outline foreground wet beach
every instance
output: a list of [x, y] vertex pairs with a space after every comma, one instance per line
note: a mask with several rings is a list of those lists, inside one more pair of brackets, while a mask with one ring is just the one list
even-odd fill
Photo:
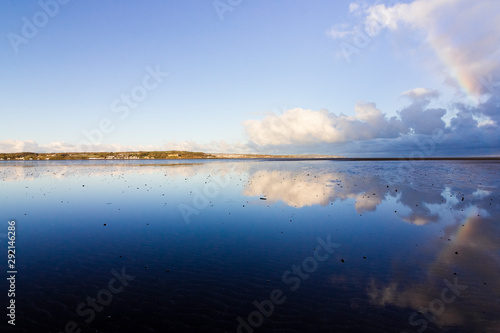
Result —
[[[1, 217], [5, 227], [0, 232], [0, 247], [7, 248], [7, 221], [16, 220], [16, 246], [17, 282], [15, 331], [2, 321], [2, 331], [31, 332], [184, 332], [484, 332], [500, 332], [500, 163], [496, 161], [357, 161], [190, 160], [186, 161], [84, 161], [0, 162]], [[8, 290], [7, 282], [1, 282], [2, 290]], [[6, 272], [6, 260], [0, 266]]]

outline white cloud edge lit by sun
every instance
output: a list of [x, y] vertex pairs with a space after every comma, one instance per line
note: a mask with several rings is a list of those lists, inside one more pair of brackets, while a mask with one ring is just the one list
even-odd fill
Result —
[[404, 92], [401, 95], [407, 97], [412, 100], [419, 99], [429, 99], [438, 98], [440, 94], [437, 90], [430, 89], [418, 87]]

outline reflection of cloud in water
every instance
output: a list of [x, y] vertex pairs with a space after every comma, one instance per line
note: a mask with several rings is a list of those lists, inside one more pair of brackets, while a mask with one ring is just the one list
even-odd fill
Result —
[[306, 206], [320, 205], [325, 206], [337, 200], [355, 199], [355, 208], [358, 213], [375, 210], [378, 204], [382, 203], [382, 196], [376, 192], [380, 193], [380, 190], [369, 184], [363, 185], [364, 180], [354, 177], [349, 178], [347, 174], [339, 173], [327, 173], [319, 174], [312, 171], [310, 172], [273, 171], [259, 170], [252, 174], [243, 194], [249, 196], [266, 196], [267, 199], [273, 201], [282, 201], [288, 205], [299, 208]]
[[[469, 207], [476, 206], [478, 202], [492, 194], [491, 188], [487, 190], [478, 189], [469, 181], [466, 187], [459, 190], [450, 187], [450, 181], [444, 178], [440, 179], [439, 173], [422, 177], [414, 177], [409, 184], [395, 184], [390, 181], [384, 171], [375, 169], [373, 173], [354, 173], [347, 170], [342, 172], [326, 172], [325, 169], [307, 168], [295, 171], [265, 170], [251, 170], [248, 184], [242, 194], [249, 196], [266, 196], [269, 201], [281, 201], [290, 206], [299, 208], [307, 206], [320, 205], [325, 206], [332, 202], [350, 199], [354, 200], [354, 208], [358, 214], [375, 211], [377, 207], [390, 199], [406, 208], [398, 214], [402, 221], [420, 226], [439, 222], [452, 211], [460, 211]], [[466, 182], [459, 176], [455, 176], [462, 181], [461, 186]], [[466, 201], [461, 200], [463, 196]]]
[[382, 202], [382, 196], [377, 196], [372, 194], [371, 196], [367, 194], [359, 194], [354, 197], [355, 199], [355, 208], [358, 213], [368, 212], [369, 211], [375, 211], [377, 206]]
[[332, 186], [327, 186], [332, 184], [330, 175], [313, 176], [305, 174], [292, 174], [291, 172], [269, 171], [260, 170], [254, 173], [249, 181], [249, 185], [245, 189], [243, 194], [249, 196], [257, 196], [264, 195], [268, 200], [277, 201], [283, 201], [288, 205], [296, 207], [300, 207], [316, 205], [328, 205], [330, 198], [336, 189]]
[[287, 171], [275, 171], [259, 170], [252, 174], [243, 194], [249, 196], [266, 196], [268, 200], [277, 201], [282, 201], [290, 206], [299, 208], [306, 206], [320, 205], [324, 206], [337, 200], [353, 199], [356, 212], [360, 214], [367, 212], [373, 212], [387, 198], [395, 198], [400, 203], [410, 208], [411, 214], [401, 217], [404, 221], [415, 224], [420, 225], [438, 221], [439, 215], [431, 212], [427, 205], [431, 204], [442, 203], [443, 199], [440, 189], [436, 187], [425, 192], [418, 191], [407, 186], [400, 185], [396, 187], [387, 185], [387, 181], [375, 176], [361, 176], [338, 172], [332, 173], [315, 173], [314, 170], [297, 172]]
[[[431, 315], [439, 326], [469, 325], [473, 331], [475, 327], [487, 327], [493, 332], [498, 332], [500, 328], [500, 320], [498, 316], [500, 312], [500, 241], [500, 225], [497, 219], [489, 216], [483, 217], [480, 209], [469, 209], [469, 214], [461, 219], [457, 218], [456, 223], [445, 228], [445, 236], [431, 240], [421, 256], [427, 258], [430, 262], [421, 276], [415, 276], [395, 274], [390, 282], [383, 283], [372, 280], [366, 292], [371, 299], [372, 304], [380, 306], [394, 305], [403, 308], [408, 308], [420, 311], [425, 308], [429, 309], [431, 302], [437, 303], [436, 299], [441, 299], [443, 289], [447, 287], [445, 279], [451, 282], [466, 287], [454, 301], [446, 304], [443, 311], [439, 311], [437, 316]], [[484, 197], [473, 205], [489, 206], [491, 197]], [[497, 206], [494, 212], [489, 211], [492, 216], [499, 217], [500, 211]], [[426, 318], [420, 314], [415, 320]], [[450, 291], [445, 297], [455, 296]], [[492, 303], [492, 298], [497, 300]]]
[[491, 191], [484, 190], [482, 189], [477, 189], [472, 195], [477, 198], [481, 199], [491, 194]]

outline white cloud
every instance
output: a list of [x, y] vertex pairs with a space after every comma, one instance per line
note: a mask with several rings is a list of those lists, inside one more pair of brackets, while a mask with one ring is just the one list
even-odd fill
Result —
[[23, 140], [14, 140], [8, 139], [10, 140], [6, 140], [0, 141], [0, 152], [34, 152], [38, 150], [38, 145], [35, 141], [31, 140], [21, 141]]
[[13, 140], [9, 139], [0, 141], [0, 153], [12, 153], [25, 152], [48, 153], [73, 152], [113, 152], [136, 151], [160, 151], [171, 150], [198, 151], [210, 153], [214, 153], [218, 152], [225, 153], [256, 153], [251, 146], [243, 143], [228, 143], [224, 141], [215, 141], [202, 144], [191, 141], [175, 142], [169, 142], [161, 146], [145, 145], [100, 144], [96, 145], [79, 145], [62, 142], [54, 142], [47, 144], [39, 144], [33, 140]]
[[349, 12], [352, 12], [350, 13], [357, 11], [360, 7], [361, 6], [357, 3], [351, 3], [349, 6]]
[[412, 100], [423, 99], [430, 99], [437, 98], [439, 97], [439, 93], [437, 90], [433, 90], [425, 88], [419, 88], [415, 88], [404, 92], [401, 95], [409, 98]]
[[343, 26], [340, 33], [329, 33], [332, 38], [345, 39], [359, 31], [363, 31], [372, 38], [385, 29], [394, 31], [405, 29], [423, 34], [424, 42], [428, 47], [434, 51], [442, 66], [449, 82], [453, 82], [456, 87], [460, 86], [469, 94], [477, 96], [491, 92], [485, 84], [487, 78], [493, 73], [498, 75], [500, 71], [500, 15], [500, 1], [494, 0], [471, 1], [467, 0], [415, 0], [409, 3], [398, 3], [392, 6], [381, 4], [361, 8], [356, 4], [352, 4], [357, 14], [362, 13], [361, 19], [349, 28]]
[[406, 130], [401, 122], [394, 117], [389, 119], [378, 109], [374, 103], [358, 103], [355, 108], [356, 116], [337, 115], [324, 110], [317, 111], [301, 109], [302, 108], [291, 109], [280, 115], [270, 115], [261, 120], [247, 120], [244, 124], [245, 129], [251, 141], [259, 145], [280, 145], [326, 143], [337, 143], [355, 140], [396, 137]]
[[103, 152], [147, 150], [154, 147], [150, 146], [131, 146], [116, 144], [83, 145], [79, 145], [62, 142], [54, 142], [47, 144], [39, 144], [33, 140], [13, 140], [9, 139], [0, 141], [0, 153], [11, 153], [26, 152], [47, 153], [70, 152], [83, 152], [87, 151], [98, 152]]

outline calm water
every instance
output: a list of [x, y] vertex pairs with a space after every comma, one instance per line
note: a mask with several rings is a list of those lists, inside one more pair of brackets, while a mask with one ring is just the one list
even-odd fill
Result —
[[[0, 162], [0, 247], [7, 249], [7, 220], [16, 220], [16, 326], [13, 330], [4, 314], [0, 328], [4, 332], [201, 332], [500, 332], [500, 163], [495, 162], [369, 162], [307, 161], [197, 161], [150, 161]], [[7, 304], [7, 283], [2, 278], [3, 305]], [[0, 267], [6, 277], [7, 259], [4, 254]]]

